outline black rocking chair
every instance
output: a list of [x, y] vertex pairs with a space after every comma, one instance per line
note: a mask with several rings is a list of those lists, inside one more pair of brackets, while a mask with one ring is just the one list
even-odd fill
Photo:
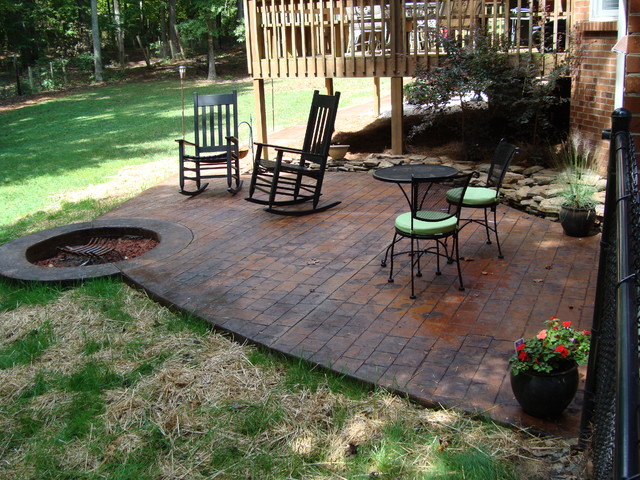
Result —
[[[182, 139], [177, 141], [179, 145], [180, 188], [179, 193], [191, 196], [201, 193], [206, 189], [208, 183], [201, 184], [203, 179], [218, 178], [227, 178], [227, 191], [233, 194], [237, 193], [241, 188], [243, 183], [240, 177], [239, 158], [242, 156], [239, 151], [238, 142], [237, 91], [227, 94], [220, 94], [200, 95], [194, 92], [194, 143]], [[186, 155], [185, 150], [186, 146], [193, 147], [194, 155]], [[186, 182], [195, 182], [195, 190], [186, 189]]]
[[[340, 93], [336, 91], [335, 95], [320, 95], [318, 91], [314, 91], [313, 98], [303, 145], [301, 149], [273, 145], [255, 142], [256, 150], [251, 181], [247, 201], [267, 206], [265, 210], [271, 213], [283, 215], [304, 215], [324, 211], [341, 203], [339, 201], [320, 206], [319, 203], [329, 149], [339, 102]], [[263, 156], [267, 148], [273, 148], [276, 153], [275, 161], [266, 160]], [[282, 208], [307, 202], [312, 201], [312, 207], [308, 209]], [[290, 162], [284, 160], [284, 154], [295, 156]]]

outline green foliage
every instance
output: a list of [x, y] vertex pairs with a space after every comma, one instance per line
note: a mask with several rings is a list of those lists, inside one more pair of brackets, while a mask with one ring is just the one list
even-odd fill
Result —
[[569, 365], [586, 363], [588, 359], [591, 335], [589, 331], [579, 331], [572, 327], [570, 321], [561, 322], [556, 316], [545, 322], [546, 328], [540, 331], [535, 337], [527, 339], [517, 347], [517, 355], [510, 359], [511, 368], [514, 374], [530, 370], [547, 373], [561, 370]]
[[589, 143], [578, 135], [572, 135], [568, 140], [562, 143], [560, 151], [556, 158], [556, 166], [561, 172], [558, 178], [559, 183], [562, 189], [560, 193], [564, 206], [580, 209], [594, 209], [596, 205], [593, 195], [598, 191], [596, 182], [598, 178], [596, 173], [597, 167], [594, 151]]
[[5, 370], [18, 365], [30, 364], [34, 359], [41, 355], [54, 341], [53, 331], [49, 323], [45, 322], [43, 325], [36, 329], [30, 331], [21, 338], [6, 348], [0, 350], [0, 370]]
[[[441, 39], [446, 56], [437, 68], [419, 70], [413, 81], [405, 87], [405, 96], [408, 103], [420, 107], [424, 114], [423, 122], [411, 133], [415, 135], [434, 125], [442, 125], [443, 120], [452, 113], [451, 102], [459, 98], [461, 109], [458, 122], [459, 133], [467, 146], [477, 143], [488, 136], [493, 144], [497, 138], [505, 136], [524, 139], [535, 143], [556, 133], [552, 118], [552, 108], [566, 100], [558, 96], [558, 79], [567, 74], [566, 64], [559, 65], [545, 78], [539, 77], [540, 67], [532, 57], [524, 56], [519, 64], [515, 64], [507, 52], [508, 43], [496, 41], [481, 32], [477, 32], [473, 46], [463, 46], [448, 38]], [[479, 100], [482, 93], [486, 98], [486, 104]]]

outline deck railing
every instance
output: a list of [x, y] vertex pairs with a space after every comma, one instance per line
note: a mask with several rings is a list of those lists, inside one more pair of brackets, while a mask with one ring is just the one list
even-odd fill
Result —
[[564, 52], [568, 47], [571, 22], [570, 0], [447, 0], [423, 1], [389, 0], [245, 0], [245, 15], [249, 69], [254, 78], [318, 76], [331, 77], [375, 76], [405, 76], [414, 74], [417, 64], [437, 62], [443, 51], [443, 41], [456, 41], [463, 45], [472, 45], [477, 34], [481, 31], [516, 55]]

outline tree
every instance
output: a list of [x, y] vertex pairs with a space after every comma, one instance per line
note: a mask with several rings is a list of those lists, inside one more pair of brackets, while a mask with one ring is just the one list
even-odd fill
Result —
[[122, 27], [122, 18], [120, 9], [120, 5], [118, 0], [113, 0], [113, 12], [114, 22], [116, 34], [116, 41], [118, 49], [118, 60], [121, 68], [124, 68], [125, 64], [124, 33]]
[[101, 52], [100, 35], [98, 17], [97, 0], [91, 0], [91, 15], [92, 35], [94, 58], [95, 76], [96, 82], [103, 82], [103, 77]]
[[207, 41], [208, 73], [207, 80], [214, 80], [217, 76], [215, 65], [215, 43], [216, 39], [232, 36], [237, 37], [240, 31], [239, 24], [237, 4], [235, 0], [192, 0], [188, 16], [191, 19], [180, 24], [180, 31], [185, 38], [196, 41], [205, 37]]

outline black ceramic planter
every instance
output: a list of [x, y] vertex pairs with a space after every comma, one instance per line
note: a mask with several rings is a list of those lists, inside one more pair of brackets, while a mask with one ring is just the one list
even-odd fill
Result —
[[559, 372], [546, 373], [533, 371], [522, 372], [516, 375], [511, 372], [511, 384], [514, 395], [524, 411], [530, 415], [540, 418], [548, 418], [560, 415], [571, 402], [577, 392], [579, 377], [577, 365], [573, 364], [570, 368]]
[[559, 217], [560, 222], [566, 234], [573, 237], [585, 237], [590, 235], [595, 224], [596, 216], [595, 210], [591, 209], [575, 208], [573, 207], [561, 206]]

